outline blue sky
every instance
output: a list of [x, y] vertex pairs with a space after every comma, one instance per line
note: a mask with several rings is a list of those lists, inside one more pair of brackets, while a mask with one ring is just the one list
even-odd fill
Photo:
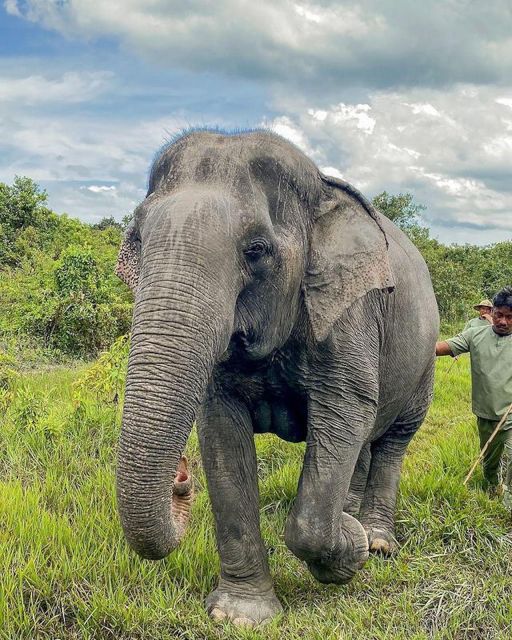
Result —
[[439, 241], [482, 244], [512, 239], [512, 7], [507, 0], [492, 0], [481, 6], [471, 0], [424, 1], [420, 4], [397, 0], [251, 2], [230, 0], [182, 2], [174, 0], [111, 0], [108, 4], [79, 0], [4, 0], [0, 9], [0, 181], [11, 182], [15, 174], [31, 176], [49, 192], [51, 208], [93, 222], [111, 214], [120, 219], [144, 197], [149, 166], [156, 151], [172, 135], [186, 126], [216, 125], [227, 128], [269, 126], [297, 144], [327, 173], [344, 177], [370, 197], [383, 190], [393, 193], [408, 191], [427, 208], [423, 218]]

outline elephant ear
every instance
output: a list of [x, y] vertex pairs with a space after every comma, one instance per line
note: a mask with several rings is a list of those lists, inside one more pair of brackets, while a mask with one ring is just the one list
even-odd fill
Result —
[[138, 283], [140, 268], [140, 243], [133, 221], [128, 227], [125, 233], [121, 247], [118, 256], [115, 272], [118, 277], [134, 291]]
[[394, 283], [388, 257], [388, 242], [381, 223], [380, 215], [361, 193], [344, 181], [323, 175], [323, 196], [314, 218], [310, 246], [309, 263], [306, 273], [304, 285], [305, 301], [315, 338], [319, 342], [326, 339], [334, 324], [353, 303], [373, 289], [393, 291]]

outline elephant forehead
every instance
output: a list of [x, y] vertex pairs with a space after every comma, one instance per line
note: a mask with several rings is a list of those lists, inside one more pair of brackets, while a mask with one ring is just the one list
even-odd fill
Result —
[[313, 186], [311, 182], [318, 186], [319, 176], [317, 168], [304, 154], [290, 143], [272, 133], [261, 131], [236, 135], [225, 135], [205, 131], [192, 133], [180, 139], [166, 149], [156, 160], [151, 173], [150, 190], [171, 182], [193, 181], [202, 183], [207, 182], [220, 182], [231, 185], [232, 189], [247, 190], [256, 180], [266, 185], [273, 182], [281, 181], [283, 188], [287, 185], [296, 185], [300, 180], [300, 186], [305, 193], [309, 192]]
[[169, 241], [176, 236], [182, 237], [184, 233], [192, 235], [197, 239], [203, 236], [207, 237], [219, 233], [226, 237], [226, 231], [232, 228], [241, 219], [239, 201], [228, 192], [220, 189], [213, 189], [206, 185], [194, 184], [167, 193], [161, 194], [152, 199], [146, 217], [148, 223], [144, 226], [143, 233], [145, 241], [151, 241], [153, 236], [161, 241], [165, 239]]

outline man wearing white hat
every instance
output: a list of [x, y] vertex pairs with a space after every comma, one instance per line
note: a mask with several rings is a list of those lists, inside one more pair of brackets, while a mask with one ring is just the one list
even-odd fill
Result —
[[474, 305], [474, 309], [479, 312], [479, 316], [472, 319], [468, 321], [464, 327], [463, 331], [473, 327], [479, 327], [488, 326], [492, 323], [492, 319], [491, 315], [492, 311], [492, 303], [489, 299], [484, 299], [476, 305]]

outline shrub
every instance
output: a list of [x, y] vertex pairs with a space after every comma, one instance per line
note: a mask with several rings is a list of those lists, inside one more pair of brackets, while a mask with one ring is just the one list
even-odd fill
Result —
[[10, 412], [13, 422], [17, 427], [22, 429], [34, 427], [38, 420], [43, 416], [46, 406], [44, 399], [40, 394], [34, 393], [29, 384], [24, 383], [17, 386], [14, 394], [12, 407]]
[[77, 295], [83, 298], [87, 298], [93, 301], [97, 300], [100, 294], [100, 273], [90, 247], [82, 247], [71, 245], [63, 253], [55, 269], [55, 279], [56, 291], [61, 297]]
[[25, 345], [30, 345], [31, 354], [50, 353], [52, 358], [72, 357], [89, 358], [108, 348], [115, 339], [130, 330], [132, 298], [130, 290], [114, 275], [114, 267], [122, 233], [122, 224], [107, 220], [96, 228], [63, 215], [59, 216], [47, 208], [47, 194], [28, 178], [17, 177], [12, 185], [0, 184], [0, 325], [0, 343], [7, 346], [16, 343], [14, 351], [25, 354]]
[[12, 357], [0, 351], [0, 411], [5, 412], [12, 402], [13, 396], [13, 389], [18, 378], [17, 363]]
[[13, 384], [16, 379], [18, 374], [17, 371], [18, 366], [14, 358], [11, 356], [0, 351], [0, 389], [8, 390], [12, 388]]
[[118, 338], [112, 345], [109, 350], [102, 354], [78, 379], [74, 384], [75, 404], [80, 405], [88, 395], [92, 395], [102, 402], [118, 404], [124, 390], [129, 348], [129, 335], [127, 334]]

